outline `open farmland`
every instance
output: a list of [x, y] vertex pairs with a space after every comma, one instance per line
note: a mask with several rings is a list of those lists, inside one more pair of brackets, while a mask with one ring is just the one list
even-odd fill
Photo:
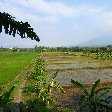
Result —
[[5, 83], [12, 81], [27, 65], [28, 67], [28, 64], [32, 61], [30, 60], [34, 59], [37, 53], [33, 52], [0, 52], [0, 85], [7, 84]]
[[93, 59], [85, 56], [73, 55], [66, 53], [43, 53], [43, 57], [45, 61], [46, 67], [51, 75], [57, 71], [58, 69], [58, 74], [57, 78], [59, 83], [62, 85], [70, 85], [70, 80], [73, 79], [76, 81], [78, 81], [85, 84], [91, 84], [95, 82], [96, 80], [101, 79], [101, 82], [111, 82], [112, 80], [112, 60], [107, 60]]

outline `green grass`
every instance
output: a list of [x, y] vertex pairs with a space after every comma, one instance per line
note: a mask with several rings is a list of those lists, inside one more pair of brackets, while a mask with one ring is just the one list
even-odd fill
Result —
[[6, 84], [7, 83], [15, 78], [21, 71], [22, 70], [31, 62], [31, 60], [35, 58], [37, 53], [35, 52], [0, 52], [0, 85]]

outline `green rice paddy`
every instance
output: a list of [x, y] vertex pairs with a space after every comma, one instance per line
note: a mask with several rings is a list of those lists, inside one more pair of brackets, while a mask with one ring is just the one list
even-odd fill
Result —
[[[68, 85], [70, 84], [70, 80], [73, 79], [82, 83], [89, 84], [94, 82], [98, 79], [101, 79], [102, 82], [111, 82], [112, 80], [112, 60], [106, 60], [94, 59], [84, 56], [83, 57], [81, 53], [75, 53], [75, 55], [73, 55], [73, 53], [51, 52], [45, 52], [41, 54], [43, 54], [43, 58], [45, 61], [46, 68], [51, 75], [57, 71], [58, 69], [58, 74], [57, 78], [59, 83], [63, 85]], [[0, 85], [2, 85], [12, 81], [25, 67], [29, 65], [32, 60], [35, 59], [37, 53], [35, 52], [0, 52]]]
[[0, 85], [6, 84], [7, 83], [15, 78], [26, 66], [28, 66], [32, 60], [33, 59], [34, 59], [37, 53], [35, 52], [0, 52]]

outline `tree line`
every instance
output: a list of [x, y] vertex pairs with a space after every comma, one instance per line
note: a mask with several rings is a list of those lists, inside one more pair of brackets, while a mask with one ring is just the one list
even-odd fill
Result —
[[33, 48], [20, 48], [16, 47], [10, 48], [5, 48], [1, 47], [0, 50], [1, 51], [11, 51], [15, 52], [24, 51], [29, 51], [44, 52], [74, 52], [72, 53], [78, 52], [82, 52], [84, 56], [93, 57], [91, 58], [100, 59], [108, 59], [112, 57], [112, 45], [110, 45], [102, 47], [78, 47], [80, 46], [72, 47], [52, 47], [38, 46], [37, 45]]

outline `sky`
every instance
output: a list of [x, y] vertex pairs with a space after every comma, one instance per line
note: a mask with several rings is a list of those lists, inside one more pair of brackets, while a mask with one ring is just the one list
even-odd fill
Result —
[[21, 39], [20, 36], [16, 35], [16, 37], [11, 36], [7, 35], [2, 32], [0, 35], [0, 47], [34, 47], [35, 45], [42, 46], [56, 47], [59, 46], [75, 46], [79, 44], [87, 41], [99, 36], [107, 34], [112, 32], [112, 0], [0, 0], [0, 12], [6, 12], [15, 17], [16, 17], [17, 22], [18, 21], [28, 22], [34, 29], [34, 30], [39, 37], [40, 38], [40, 42], [33, 41], [29, 39]]

